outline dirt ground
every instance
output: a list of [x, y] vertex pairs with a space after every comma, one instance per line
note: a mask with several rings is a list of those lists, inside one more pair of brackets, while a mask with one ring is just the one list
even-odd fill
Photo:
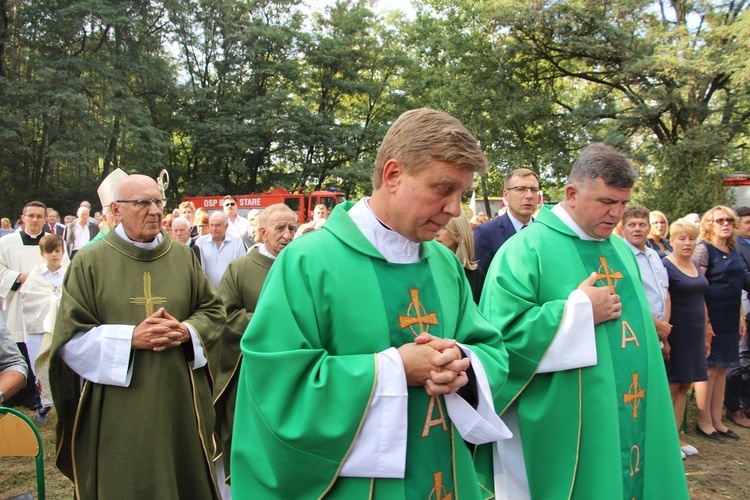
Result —
[[[684, 441], [696, 447], [700, 453], [685, 460], [686, 474], [691, 496], [693, 500], [746, 499], [750, 497], [750, 430], [740, 428], [730, 423], [729, 427], [735, 430], [742, 438], [737, 442], [715, 443], [696, 435], [694, 430], [696, 417], [694, 405], [690, 405], [688, 421], [688, 433], [682, 436]], [[32, 459], [0, 458], [0, 500], [27, 492], [34, 492], [36, 498], [35, 468]], [[54, 464], [55, 445], [54, 430], [57, 416], [53, 409], [47, 423], [39, 425], [44, 442], [45, 478], [47, 497], [52, 500], [73, 498], [73, 491], [70, 483], [56, 468]], [[33, 414], [29, 411], [25, 411], [28, 416]]]

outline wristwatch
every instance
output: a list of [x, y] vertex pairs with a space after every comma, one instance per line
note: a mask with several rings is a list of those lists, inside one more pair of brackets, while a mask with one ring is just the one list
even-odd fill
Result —
[[0, 405], [3, 404], [5, 399], [3, 398], [5, 397], [3, 391], [0, 391]]

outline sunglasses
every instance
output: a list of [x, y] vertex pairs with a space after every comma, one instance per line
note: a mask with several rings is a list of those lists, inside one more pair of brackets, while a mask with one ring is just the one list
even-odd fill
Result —
[[734, 224], [735, 220], [734, 218], [718, 218], [714, 220], [715, 223], [719, 225], [724, 225], [725, 223]]
[[229, 202], [224, 204], [224, 207], [234, 206], [237, 204], [234, 202]]

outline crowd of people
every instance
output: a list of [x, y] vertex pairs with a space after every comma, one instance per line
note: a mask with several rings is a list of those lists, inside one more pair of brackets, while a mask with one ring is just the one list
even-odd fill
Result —
[[57, 414], [57, 466], [73, 483], [77, 498], [246, 498], [391, 497], [544, 498], [656, 497], [688, 498], [683, 459], [700, 452], [677, 433], [693, 386], [699, 415], [694, 435], [720, 443], [741, 437], [723, 422], [750, 429], [750, 363], [745, 323], [750, 311], [743, 290], [750, 290], [750, 208], [713, 207], [697, 222], [693, 213], [669, 225], [665, 214], [629, 204], [637, 173], [624, 153], [601, 143], [584, 148], [573, 167], [561, 202], [550, 209], [542, 205], [538, 174], [525, 168], [508, 173], [502, 194], [506, 207], [492, 219], [462, 211], [461, 198], [488, 166], [475, 138], [453, 116], [423, 108], [405, 113], [388, 129], [376, 157], [370, 196], [335, 207], [315, 206], [313, 219], [303, 224], [284, 203], [240, 215], [235, 197], [224, 196], [221, 210], [208, 213], [186, 201], [165, 215], [167, 200], [156, 180], [137, 174], [119, 176], [100, 192], [103, 211], [93, 217], [87, 203], [62, 225], [57, 212], [37, 200], [25, 204], [17, 229], [4, 218], [0, 240], [0, 297], [4, 303], [0, 336], [0, 403], [31, 407], [42, 424], [53, 407]]

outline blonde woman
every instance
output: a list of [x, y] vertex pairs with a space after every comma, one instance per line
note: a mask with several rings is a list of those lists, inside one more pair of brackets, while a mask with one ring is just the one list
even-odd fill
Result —
[[[669, 337], [670, 350], [670, 359], [665, 362], [677, 427], [682, 421], [686, 405], [686, 395], [693, 383], [707, 381], [708, 377], [705, 346], [706, 332], [706, 318], [705, 297], [709, 284], [702, 272], [700, 266], [691, 260], [694, 253], [699, 232], [698, 227], [685, 220], [678, 220], [670, 226], [670, 242], [675, 251], [663, 259], [669, 280], [669, 291], [671, 299], [671, 318], [672, 330]], [[695, 455], [699, 450], [681, 440], [681, 451], [687, 455]]]
[[479, 302], [485, 278], [485, 273], [474, 260], [474, 245], [471, 225], [466, 214], [462, 213], [461, 215], [450, 220], [446, 226], [437, 233], [436, 240], [441, 243], [455, 253], [463, 266], [473, 294], [474, 301], [478, 304]]
[[698, 423], [695, 431], [701, 436], [716, 441], [722, 441], [727, 438], [736, 440], [740, 437], [722, 423], [722, 410], [727, 372], [731, 365], [739, 362], [739, 340], [745, 329], [745, 318], [741, 316], [741, 294], [744, 283], [744, 268], [741, 258], [735, 250], [737, 218], [733, 210], [725, 206], [716, 206], [708, 211], [701, 220], [700, 239], [692, 258], [701, 268], [709, 284], [705, 299], [707, 311], [706, 338], [708, 381], [695, 383]]
[[647, 245], [658, 253], [659, 257], [663, 258], [670, 254], [673, 250], [668, 240], [667, 240], [669, 232], [668, 233], [669, 224], [665, 215], [659, 211], [651, 211], [649, 215], [650, 223], [650, 231], [647, 240]]
[[0, 237], [13, 232], [13, 229], [10, 222], [10, 219], [6, 218], [3, 217], [0, 221]]

